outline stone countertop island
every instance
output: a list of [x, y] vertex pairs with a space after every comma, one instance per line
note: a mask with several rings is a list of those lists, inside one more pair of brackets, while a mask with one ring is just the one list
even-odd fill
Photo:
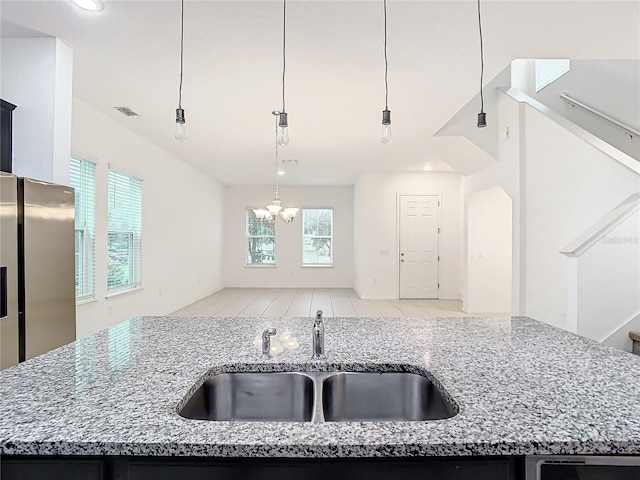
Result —
[[[0, 373], [0, 447], [4, 460], [16, 456], [153, 456], [298, 458], [522, 456], [527, 455], [640, 455], [640, 358], [528, 318], [443, 318], [421, 319], [370, 318], [325, 318], [325, 361], [311, 362], [311, 318], [199, 318], [147, 317], [133, 319]], [[394, 365], [411, 365], [428, 372], [441, 384], [460, 410], [453, 418], [433, 421], [304, 423], [199, 421], [182, 418], [177, 412], [189, 393], [206, 378], [220, 372], [274, 370], [392, 370]], [[267, 325], [291, 332], [301, 344], [296, 350], [288, 350], [268, 361], [261, 361], [253, 339]]]

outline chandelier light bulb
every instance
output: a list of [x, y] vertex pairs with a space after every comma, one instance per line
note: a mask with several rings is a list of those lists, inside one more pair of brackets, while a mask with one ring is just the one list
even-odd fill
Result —
[[294, 219], [299, 210], [298, 208], [288, 207], [290, 208], [284, 208], [279, 214], [282, 219], [287, 223], [291, 223]]
[[271, 220], [271, 215], [269, 211], [265, 209], [255, 209], [252, 211], [256, 214], [255, 215], [258, 220]]
[[279, 199], [277, 193], [274, 199], [275, 200], [272, 200], [271, 204], [266, 207], [271, 216], [276, 216], [282, 211], [283, 207], [281, 206], [281, 202]]

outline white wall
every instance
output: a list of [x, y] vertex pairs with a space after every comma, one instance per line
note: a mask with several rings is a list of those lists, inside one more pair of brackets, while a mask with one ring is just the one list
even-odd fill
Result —
[[17, 175], [67, 185], [69, 181], [69, 157], [71, 141], [71, 108], [73, 61], [73, 52], [57, 38], [3, 38], [1, 44], [1, 61], [0, 96], [5, 100], [18, 106], [13, 113], [13, 172]]
[[354, 216], [356, 220], [354, 235], [355, 277], [354, 288], [361, 298], [370, 298], [393, 299], [398, 298], [399, 277], [398, 230], [398, 213], [397, 196], [401, 194], [413, 195], [426, 194], [438, 194], [441, 199], [440, 284], [440, 298], [453, 299], [461, 298], [460, 281], [460, 266], [462, 215], [462, 178], [458, 173], [438, 172], [427, 172], [423, 173], [369, 173], [361, 175], [354, 190]]
[[[74, 155], [97, 163], [96, 234], [96, 301], [77, 306], [77, 334], [79, 338], [134, 316], [167, 314], [195, 301], [222, 288], [222, 239], [224, 212], [224, 187], [197, 170], [74, 97], [73, 112], [72, 146]], [[107, 256], [107, 172], [108, 165], [143, 178], [143, 194], [142, 271], [143, 289], [136, 291], [106, 298]]]
[[467, 254], [466, 259], [467, 280], [466, 293], [463, 297], [463, 310], [471, 313], [511, 312], [512, 246], [512, 212], [511, 199], [501, 187], [493, 187], [474, 193], [468, 197], [466, 212]]
[[302, 267], [302, 233], [301, 210], [293, 223], [287, 224], [278, 219], [276, 223], [276, 267], [254, 266], [246, 266], [246, 209], [264, 206], [273, 198], [274, 190], [272, 186], [227, 186], [224, 230], [225, 238], [224, 271], [225, 285], [229, 287], [252, 287], [349, 288], [353, 286], [353, 186], [321, 187], [280, 187], [280, 196], [284, 207], [313, 208], [333, 208], [334, 221], [333, 244], [334, 267]]
[[567, 301], [567, 259], [559, 253], [567, 243], [577, 237], [595, 222], [628, 197], [640, 189], [640, 179], [638, 175], [579, 137], [570, 133], [564, 128], [527, 104], [525, 108], [526, 142], [524, 153], [526, 161], [526, 315], [562, 327], [566, 327]]

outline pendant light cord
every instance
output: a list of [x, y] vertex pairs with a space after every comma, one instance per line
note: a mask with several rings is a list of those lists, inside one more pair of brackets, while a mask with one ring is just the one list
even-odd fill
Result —
[[484, 62], [483, 47], [482, 25], [481, 21], [480, 0], [477, 0], [478, 14], [478, 19], [480, 42], [480, 56], [481, 64], [480, 87], [481, 109], [481, 113], [485, 112], [484, 111], [483, 85]]
[[278, 139], [279, 114], [279, 112], [275, 117], [275, 187], [276, 187], [275, 191], [275, 195], [276, 199], [279, 199], [278, 173], [279, 156]]
[[282, 112], [286, 112], [285, 107], [285, 83], [286, 61], [286, 0], [283, 0], [283, 45], [282, 49], [283, 59], [282, 87]]
[[180, 72], [179, 95], [179, 101], [178, 108], [181, 108], [181, 101], [183, 78], [183, 57], [184, 47], [183, 49], [184, 43], [184, 0], [181, 0], [181, 29], [180, 52]]
[[388, 110], [388, 69], [387, 46], [387, 0], [384, 0], [384, 48], [385, 70], [385, 110]]

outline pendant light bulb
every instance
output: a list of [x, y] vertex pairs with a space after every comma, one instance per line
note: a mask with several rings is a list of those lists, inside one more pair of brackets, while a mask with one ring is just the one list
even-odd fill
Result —
[[391, 114], [390, 110], [387, 109], [383, 110], [382, 128], [381, 135], [380, 139], [381, 143], [386, 144], [390, 143], [392, 139], [391, 122], [390, 114]]
[[278, 115], [278, 119], [277, 142], [279, 146], [285, 146], [289, 144], [288, 121], [288, 114], [284, 112], [280, 112]]
[[380, 140], [382, 144], [387, 144], [391, 142], [392, 138], [391, 126], [389, 125], [383, 125]]
[[176, 111], [176, 121], [175, 138], [178, 142], [182, 143], [187, 139], [187, 135], [185, 122], [184, 109], [178, 108]]
[[288, 128], [286, 127], [279, 127], [278, 132], [278, 145], [283, 146], [285, 146], [289, 144], [289, 139]]

